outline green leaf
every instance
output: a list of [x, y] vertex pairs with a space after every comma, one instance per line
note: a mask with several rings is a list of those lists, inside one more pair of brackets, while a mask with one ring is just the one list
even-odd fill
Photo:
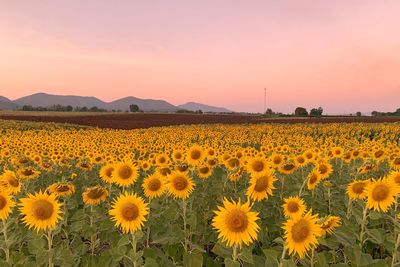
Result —
[[223, 258], [226, 258], [231, 257], [232, 253], [231, 250], [226, 247], [221, 245], [220, 243], [216, 243], [211, 251], [215, 254]]
[[245, 247], [247, 248], [242, 248], [244, 249], [240, 252], [239, 257], [242, 260], [247, 263], [253, 264], [253, 261], [252, 250], [253, 249]]
[[385, 240], [384, 231], [383, 229], [371, 229], [367, 231], [368, 235], [370, 240], [376, 244], [382, 244], [384, 241]]
[[230, 258], [225, 258], [224, 262], [225, 266], [226, 267], [240, 267], [240, 263], [236, 261], [234, 261]]
[[128, 245], [130, 242], [129, 235], [123, 235], [118, 242], [117, 246], [119, 247]]
[[184, 266], [187, 267], [202, 267], [203, 263], [203, 257], [201, 253], [197, 252], [190, 253], [185, 251], [184, 253], [183, 262]]
[[145, 259], [145, 262], [144, 267], [159, 267], [159, 265], [155, 259], [149, 257]]

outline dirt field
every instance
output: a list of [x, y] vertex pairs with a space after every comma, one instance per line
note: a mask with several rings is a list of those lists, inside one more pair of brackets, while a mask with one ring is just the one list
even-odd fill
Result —
[[42, 122], [48, 122], [69, 123], [103, 128], [126, 129], [146, 128], [160, 126], [191, 124], [212, 124], [219, 123], [228, 124], [261, 123], [308, 123], [361, 122], [375, 123], [380, 122], [400, 122], [400, 117], [377, 118], [373, 117], [335, 117], [313, 118], [265, 118], [255, 115], [211, 115], [205, 114], [201, 115], [193, 114], [160, 114], [156, 113], [122, 114], [90, 114], [86, 115], [82, 114], [64, 114], [43, 114], [43, 116], [37, 113], [33, 114], [28, 113], [16, 112], [18, 113], [0, 114], [0, 119], [5, 119]]

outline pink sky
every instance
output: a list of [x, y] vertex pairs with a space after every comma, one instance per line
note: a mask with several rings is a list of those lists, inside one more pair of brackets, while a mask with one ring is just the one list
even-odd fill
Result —
[[92, 95], [108, 102], [129, 95], [144, 98], [164, 99], [174, 104], [183, 104], [189, 100], [228, 108], [237, 111], [261, 112], [263, 108], [263, 88], [268, 87], [268, 106], [276, 111], [291, 112], [299, 105], [308, 108], [322, 106], [327, 113], [336, 114], [373, 110], [392, 111], [400, 107], [400, 0], [377, 1], [371, 0], [316, 1], [237, 1], [228, 0], [178, 1], [174, 0], [124, 1], [75, 0], [71, 1], [23, 1], [2, 1], [0, 11], [0, 94], [12, 99], [38, 92], [61, 94]]

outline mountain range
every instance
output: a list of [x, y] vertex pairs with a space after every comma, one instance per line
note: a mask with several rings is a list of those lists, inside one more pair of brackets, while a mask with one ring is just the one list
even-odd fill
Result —
[[189, 102], [185, 104], [176, 106], [164, 100], [142, 99], [131, 96], [122, 98], [111, 102], [105, 102], [95, 97], [67, 95], [55, 95], [44, 93], [38, 93], [19, 98], [13, 101], [0, 95], [0, 110], [11, 110], [20, 108], [25, 105], [29, 105], [33, 107], [49, 107], [55, 105], [72, 106], [73, 108], [78, 107], [86, 107], [90, 108], [95, 106], [102, 109], [110, 110], [118, 110], [125, 111], [129, 110], [129, 106], [133, 104], [138, 105], [140, 109], [146, 112], [175, 112], [178, 110], [183, 109], [191, 111], [201, 110], [204, 112], [213, 112], [217, 113], [232, 112], [229, 110], [224, 108], [211, 106], [194, 102]]

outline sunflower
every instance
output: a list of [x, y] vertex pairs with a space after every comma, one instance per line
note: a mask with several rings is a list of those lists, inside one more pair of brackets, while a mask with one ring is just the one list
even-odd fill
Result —
[[285, 199], [284, 200], [284, 204], [282, 205], [284, 212], [285, 217], [296, 217], [301, 216], [305, 213], [306, 209], [306, 204], [305, 206], [304, 200], [298, 197], [289, 197]]
[[273, 183], [277, 180], [272, 173], [264, 173], [266, 174], [261, 174], [254, 176], [251, 177], [250, 181], [250, 185], [246, 191], [246, 195], [255, 201], [260, 201], [264, 199], [268, 199], [268, 197], [273, 195], [272, 190], [276, 188], [274, 187]]
[[396, 170], [400, 171], [400, 156], [397, 156], [393, 158], [390, 162], [391, 167]]
[[196, 165], [202, 162], [206, 156], [205, 153], [202, 148], [198, 145], [193, 145], [193, 146], [189, 148], [186, 158], [188, 163], [192, 165]]
[[115, 165], [113, 164], [108, 164], [104, 166], [100, 169], [100, 176], [103, 181], [110, 184], [113, 182], [113, 175], [112, 177], [113, 172], [115, 169]]
[[373, 209], [377, 211], [382, 211], [387, 212], [390, 206], [392, 206], [396, 201], [396, 195], [400, 193], [400, 187], [391, 180], [384, 178], [385, 179], [374, 180], [369, 183], [365, 190], [367, 198], [367, 206], [369, 209]]
[[205, 179], [209, 177], [212, 173], [213, 169], [206, 165], [205, 165], [198, 167], [198, 176], [201, 178]]
[[47, 188], [47, 190], [50, 194], [54, 194], [56, 197], [71, 196], [75, 191], [75, 187], [73, 184], [66, 182], [58, 182], [60, 183], [55, 183], [51, 185]]
[[340, 226], [341, 222], [341, 221], [340, 217], [336, 216], [329, 216], [325, 218], [320, 225], [324, 235], [327, 233], [332, 234], [334, 229]]
[[29, 229], [34, 228], [39, 232], [41, 230], [51, 230], [55, 228], [57, 223], [61, 218], [62, 211], [60, 210], [61, 204], [56, 200], [56, 196], [52, 194], [50, 195], [40, 191], [34, 195], [30, 194], [25, 198], [21, 198], [19, 206], [20, 206], [19, 210], [23, 217], [22, 222], [27, 225]]
[[115, 168], [115, 169], [112, 174], [113, 179], [115, 183], [119, 186], [126, 187], [131, 185], [137, 180], [138, 176], [138, 172], [136, 167], [131, 163], [127, 162], [122, 162], [124, 163], [118, 163]]
[[304, 258], [305, 254], [311, 249], [314, 249], [318, 244], [317, 238], [323, 234], [321, 227], [317, 222], [317, 214], [312, 215], [312, 211], [311, 210], [303, 216], [299, 216], [289, 219], [285, 222], [283, 227], [284, 231], [285, 245], [288, 249], [290, 255], [297, 253], [300, 258]]
[[6, 220], [12, 211], [12, 209], [15, 205], [15, 203], [11, 198], [11, 197], [7, 192], [1, 191], [0, 192], [0, 220]]
[[120, 228], [125, 233], [132, 233], [142, 228], [146, 220], [146, 216], [149, 213], [148, 204], [144, 202], [142, 198], [137, 196], [136, 194], [126, 193], [122, 194], [115, 199], [114, 200], [110, 210], [109, 214], [115, 223], [116, 227]]
[[388, 179], [393, 181], [393, 182], [399, 186], [400, 186], [400, 171], [394, 171], [390, 173], [388, 177]]
[[175, 172], [168, 176], [168, 180], [167, 187], [170, 194], [177, 198], [185, 199], [189, 197], [189, 196], [194, 189], [195, 184], [194, 183], [191, 178], [190, 178], [184, 173], [179, 172]]
[[16, 194], [20, 192], [21, 190], [21, 184], [16, 176], [16, 175], [14, 172], [6, 170], [0, 177], [0, 187], [4, 190], [12, 194]]
[[366, 192], [365, 190], [370, 181], [368, 180], [358, 180], [351, 182], [347, 187], [347, 192], [349, 196], [349, 198], [354, 200], [357, 199], [364, 199], [366, 196]]
[[88, 204], [89, 205], [97, 205], [99, 204], [106, 199], [109, 193], [104, 187], [98, 186], [92, 186], [94, 187], [87, 188], [82, 194], [83, 199], [84, 203]]
[[146, 197], [151, 198], [159, 197], [164, 193], [166, 188], [165, 185], [165, 178], [161, 177], [160, 176], [156, 174], [152, 174], [144, 179], [142, 186], [144, 193]]
[[277, 154], [273, 154], [271, 157], [271, 161], [272, 165], [276, 168], [280, 166], [283, 162], [283, 157], [281, 155]]
[[213, 219], [212, 224], [213, 228], [218, 232], [218, 238], [223, 240], [221, 242], [226, 242], [229, 247], [236, 246], [241, 247], [243, 243], [248, 245], [257, 239], [257, 235], [259, 230], [259, 227], [256, 221], [259, 220], [258, 212], [251, 211], [251, 208], [248, 202], [241, 204], [240, 199], [237, 203], [233, 201], [231, 202], [225, 198], [223, 202], [223, 206], [218, 206], [218, 210], [214, 211], [216, 215]]
[[323, 180], [329, 177], [329, 175], [333, 172], [333, 168], [332, 165], [326, 162], [320, 162], [316, 167], [318, 171], [320, 174], [321, 180]]
[[313, 171], [309, 174], [308, 178], [307, 185], [308, 190], [314, 190], [315, 188], [320, 182], [321, 181], [320, 174], [318, 171]]
[[247, 163], [246, 166], [247, 171], [253, 176], [254, 175], [256, 175], [264, 173], [268, 171], [269, 169], [268, 167], [267, 160], [261, 157], [257, 157], [253, 158], [250, 158]]
[[41, 172], [34, 169], [35, 168], [29, 167], [24, 167], [26, 168], [19, 169], [17, 172], [17, 174], [21, 177], [19, 178], [26, 179], [33, 179], [37, 178], [40, 174]]
[[171, 155], [173, 160], [175, 161], [179, 161], [183, 160], [183, 152], [180, 150], [175, 150], [171, 153], [173, 154]]
[[282, 174], [287, 174], [287, 175], [291, 174], [296, 171], [297, 167], [295, 162], [293, 161], [287, 161], [279, 166], [279, 172], [284, 173]]

